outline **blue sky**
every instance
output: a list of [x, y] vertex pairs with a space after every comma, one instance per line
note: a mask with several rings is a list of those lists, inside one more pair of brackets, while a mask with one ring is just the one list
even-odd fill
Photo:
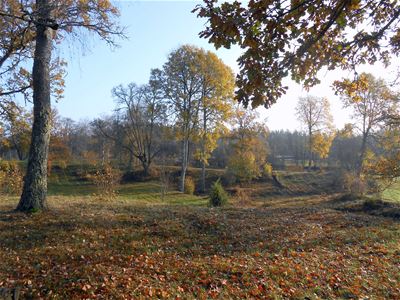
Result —
[[[161, 67], [170, 52], [183, 44], [193, 44], [216, 52], [220, 58], [236, 72], [238, 71], [236, 60], [240, 54], [239, 48], [217, 50], [205, 40], [198, 37], [198, 33], [203, 29], [206, 20], [198, 18], [190, 11], [201, 1], [118, 1], [116, 5], [120, 8], [122, 15], [120, 21], [122, 25], [127, 27], [128, 40], [121, 40], [119, 48], [112, 50], [103, 42], [94, 37], [87, 42], [87, 50], [83, 49], [79, 43], [65, 43], [58, 51], [68, 62], [66, 82], [65, 97], [55, 105], [61, 115], [76, 120], [93, 118], [111, 114], [115, 106], [111, 96], [111, 89], [115, 86], [132, 82], [140, 84], [147, 82], [151, 69]], [[271, 129], [301, 129], [294, 114], [294, 110], [298, 97], [310, 94], [329, 97], [336, 127], [342, 127], [345, 122], [349, 122], [348, 112], [342, 109], [340, 99], [334, 95], [330, 87], [332, 81], [350, 75], [339, 71], [329, 73], [321, 72], [320, 77], [322, 84], [306, 92], [302, 87], [289, 80], [285, 83], [289, 86], [289, 92], [268, 110], [259, 109], [262, 119], [267, 118], [267, 126]], [[365, 67], [364, 70], [378, 72], [378, 76], [386, 72], [380, 67]]]
[[[68, 62], [65, 96], [56, 106], [61, 115], [77, 120], [84, 118], [91, 118], [111, 113], [114, 107], [111, 95], [111, 89], [115, 86], [132, 82], [140, 84], [147, 82], [152, 68], [161, 67], [165, 61], [169, 52], [183, 44], [192, 44], [215, 51], [214, 47], [205, 40], [197, 37], [203, 27], [205, 20], [201, 20], [191, 13], [197, 2], [145, 1], [125, 1], [116, 3], [122, 12], [121, 24], [127, 27], [128, 40], [121, 40], [117, 49], [112, 50], [103, 42], [93, 37], [87, 45], [88, 50], [81, 49], [80, 43], [68, 43], [62, 46], [59, 52]], [[236, 50], [225, 50], [216, 51], [227, 64], [237, 71], [236, 60], [240, 52]]]

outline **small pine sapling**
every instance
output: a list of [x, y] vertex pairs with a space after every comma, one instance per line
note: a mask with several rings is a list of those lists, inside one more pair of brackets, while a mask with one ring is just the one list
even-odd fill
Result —
[[211, 188], [210, 197], [210, 205], [214, 207], [217, 207], [222, 206], [226, 204], [228, 200], [228, 196], [221, 183], [219, 178], [212, 186]]

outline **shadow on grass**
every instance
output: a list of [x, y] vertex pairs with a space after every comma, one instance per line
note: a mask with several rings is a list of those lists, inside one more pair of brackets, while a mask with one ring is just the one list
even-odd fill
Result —
[[[221, 255], [259, 251], [277, 253], [285, 249], [295, 249], [301, 251], [308, 251], [317, 247], [341, 247], [350, 240], [362, 242], [363, 233], [367, 232], [369, 227], [380, 226], [382, 220], [376, 219], [372, 220], [366, 216], [318, 208], [317, 206], [296, 208], [262, 208], [248, 209], [232, 208], [218, 209], [178, 205], [137, 206], [127, 203], [83, 203], [72, 203], [63, 208], [59, 206], [51, 211], [31, 215], [27, 215], [6, 211], [0, 212], [0, 221], [2, 226], [0, 246], [11, 249], [27, 250], [63, 244], [73, 246], [83, 240], [94, 241], [101, 235], [105, 236], [102, 244], [98, 245], [97, 250], [103, 250], [130, 253], [138, 250], [144, 252], [160, 250], [178, 253], [183, 256], [204, 255]], [[337, 226], [337, 231], [324, 230]], [[353, 232], [352, 236], [347, 234]]]

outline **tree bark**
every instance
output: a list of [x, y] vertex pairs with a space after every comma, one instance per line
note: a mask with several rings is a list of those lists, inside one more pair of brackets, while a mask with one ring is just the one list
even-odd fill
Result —
[[23, 190], [17, 210], [26, 212], [45, 209], [47, 208], [46, 196], [47, 192], [47, 166], [51, 124], [50, 80], [49, 69], [51, 57], [52, 45], [51, 29], [44, 24], [50, 17], [49, 0], [37, 0], [38, 22], [36, 26], [36, 39], [32, 77], [33, 81], [33, 101], [34, 117], [31, 142], [28, 161], [27, 172], [25, 177]]
[[362, 143], [361, 145], [359, 159], [357, 163], [357, 167], [356, 174], [358, 178], [360, 178], [363, 170], [363, 168], [365, 156], [367, 149], [367, 140], [368, 134], [363, 133]]
[[182, 160], [181, 172], [181, 176], [180, 181], [181, 179], [180, 186], [180, 191], [183, 192], [185, 191], [185, 180], [188, 162], [188, 151], [189, 145], [188, 147], [189, 142], [187, 138], [184, 138], [183, 143], [182, 141], [183, 146]]
[[148, 175], [149, 177], [150, 169], [150, 164], [151, 164], [146, 157], [142, 161], [143, 175], [147, 177]]
[[201, 188], [203, 193], [205, 193], [206, 189], [206, 164], [204, 160], [202, 163], [201, 180]]
[[309, 170], [310, 172], [312, 165], [312, 152], [313, 154], [312, 147], [312, 142], [313, 144], [312, 135], [312, 130], [310, 126], [309, 131], [309, 160], [308, 164]]
[[206, 143], [207, 123], [207, 115], [206, 108], [204, 108], [203, 113], [203, 134], [204, 134], [202, 143], [201, 147], [202, 155], [202, 163], [201, 182], [201, 190], [204, 194], [206, 190], [206, 163], [205, 159], [206, 151]]

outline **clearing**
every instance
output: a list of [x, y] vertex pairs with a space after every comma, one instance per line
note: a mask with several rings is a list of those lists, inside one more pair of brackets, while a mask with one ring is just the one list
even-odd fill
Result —
[[23, 298], [74, 299], [137, 299], [160, 298], [183, 299], [242, 299], [246, 298], [279, 299], [325, 299], [329, 298], [400, 299], [400, 224], [398, 219], [336, 209], [346, 204], [330, 196], [311, 195], [303, 196], [282, 196], [260, 198], [250, 207], [242, 207], [234, 200], [225, 208], [209, 208], [205, 198], [172, 192], [161, 202], [157, 182], [125, 184], [117, 201], [101, 201], [90, 195], [66, 196], [54, 186], [49, 200], [51, 211], [27, 215], [12, 212], [18, 198], [2, 198], [0, 205], [0, 286], [12, 288], [20, 285]]

